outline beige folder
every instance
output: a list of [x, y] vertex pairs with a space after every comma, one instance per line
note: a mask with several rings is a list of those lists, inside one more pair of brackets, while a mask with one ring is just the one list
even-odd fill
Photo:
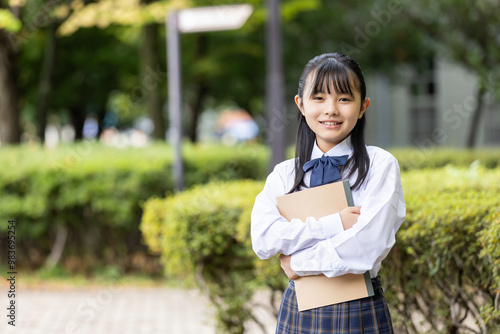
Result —
[[[325, 306], [366, 297], [374, 295], [373, 286], [370, 278], [369, 271], [364, 274], [346, 274], [341, 276], [330, 278], [323, 275], [309, 276], [300, 277], [294, 281], [295, 285], [299, 311]], [[305, 221], [307, 217], [313, 217], [317, 219], [340, 211], [348, 206], [353, 206], [352, 195], [348, 180], [315, 187], [278, 197], [277, 198], [278, 208], [282, 216], [289, 220], [295, 218]]]

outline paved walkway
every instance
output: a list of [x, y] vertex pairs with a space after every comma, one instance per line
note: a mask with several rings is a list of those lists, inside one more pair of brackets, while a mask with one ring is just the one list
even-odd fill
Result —
[[[62, 289], [44, 288], [39, 289], [23, 288], [16, 292], [16, 328], [8, 325], [7, 310], [8, 302], [6, 285], [2, 283], [2, 294], [0, 298], [0, 304], [2, 311], [0, 333], [47, 334], [158, 334], [162, 333], [171, 334], [217, 334], [212, 316], [213, 312], [205, 297], [204, 299], [197, 290], [188, 290], [159, 287], [144, 288], [107, 286], [91, 288], [66, 288]], [[257, 312], [258, 317], [265, 321], [267, 333], [274, 333], [274, 320], [265, 312]], [[251, 327], [248, 334], [256, 334], [263, 333], [260, 329]]]

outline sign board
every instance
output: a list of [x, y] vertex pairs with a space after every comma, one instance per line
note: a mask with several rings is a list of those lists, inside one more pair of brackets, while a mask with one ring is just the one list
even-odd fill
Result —
[[183, 33], [188, 33], [212, 31], [238, 29], [243, 25], [251, 14], [253, 10], [252, 6], [248, 4], [243, 4], [239, 5], [231, 5], [189, 8], [178, 11], [178, 30]]

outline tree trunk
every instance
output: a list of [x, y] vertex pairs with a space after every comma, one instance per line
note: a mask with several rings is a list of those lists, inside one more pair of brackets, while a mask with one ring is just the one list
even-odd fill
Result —
[[[165, 81], [165, 75], [160, 72], [160, 67], [158, 51], [158, 37], [159, 25], [156, 23], [146, 24], [143, 28], [144, 40], [142, 49], [143, 67], [141, 71], [142, 73], [142, 79], [141, 83], [144, 89], [145, 95], [146, 106], [149, 116], [153, 122], [154, 128], [152, 135], [155, 140], [165, 140], [165, 135], [166, 129], [165, 120], [163, 116], [163, 104], [161, 90], [162, 82]], [[155, 1], [147, 0], [143, 0], [143, 3], [150, 3]]]
[[208, 88], [203, 79], [201, 77], [197, 84], [194, 102], [190, 108], [192, 117], [189, 131], [188, 135], [191, 142], [196, 143], [198, 139], [197, 130], [198, 123], [199, 117], [202, 111], [203, 102], [208, 92]]
[[19, 122], [20, 113], [19, 106], [19, 98], [17, 84], [16, 61], [17, 54], [7, 32], [0, 28], [0, 142], [2, 145], [9, 144], [15, 144], [20, 142], [21, 132]]
[[476, 107], [472, 115], [466, 146], [467, 148], [471, 149], [475, 147], [477, 143], [477, 135], [480, 121], [482, 113], [482, 108], [484, 100], [484, 97], [486, 93], [486, 89], [484, 85], [480, 83], [480, 86], [476, 95], [477, 102]]
[[455, 325], [450, 325], [447, 329], [447, 333], [450, 334], [457, 334], [458, 332], [458, 327]]
[[40, 138], [41, 142], [44, 142], [45, 129], [47, 124], [47, 114], [50, 107], [50, 101], [52, 93], [54, 72], [55, 68], [56, 38], [55, 33], [57, 26], [55, 23], [51, 23], [46, 30], [46, 37], [45, 52], [38, 86], [36, 110], [37, 136]]
[[73, 106], [69, 108], [69, 110], [72, 126], [74, 127], [75, 133], [75, 141], [82, 140], [83, 138], [83, 127], [85, 120], [85, 114], [83, 108], [80, 106]]
[[104, 105], [103, 107], [99, 108], [99, 109], [96, 116], [97, 118], [98, 125], [98, 129], [97, 138], [99, 139], [104, 129], [103, 128], [104, 121], [106, 114], [106, 109]]
[[[196, 85], [195, 92], [193, 100], [194, 101], [190, 106], [191, 120], [189, 132], [188, 134], [190, 141], [194, 143], [197, 142], [197, 130], [199, 117], [202, 113], [203, 103], [208, 93], [209, 89], [204, 78], [204, 74], [200, 74], [196, 81]], [[203, 35], [199, 35], [197, 38], [196, 58], [194, 59], [200, 60], [207, 55], [207, 37]]]
[[68, 232], [66, 226], [58, 222], [57, 227], [55, 240], [50, 253], [46, 260], [45, 265], [49, 270], [55, 267], [59, 261], [64, 250], [67, 238]]

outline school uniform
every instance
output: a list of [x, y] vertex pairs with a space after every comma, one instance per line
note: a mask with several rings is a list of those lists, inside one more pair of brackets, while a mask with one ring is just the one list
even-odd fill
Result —
[[[291, 268], [300, 276], [323, 274], [329, 278], [349, 273], [360, 274], [369, 271], [374, 284], [375, 296], [301, 312], [297, 310], [294, 282], [290, 281], [282, 299], [276, 333], [300, 334], [311, 333], [319, 334], [328, 333], [392, 333], [392, 324], [378, 274], [382, 260], [386, 257], [395, 242], [395, 236], [406, 215], [406, 210], [400, 178], [398, 161], [388, 152], [375, 146], [366, 146], [370, 161], [370, 166], [366, 180], [359, 189], [352, 189], [352, 195], [355, 206], [361, 206], [361, 213], [356, 224], [351, 228], [344, 231], [339, 212], [334, 214], [317, 219], [310, 217], [304, 222], [297, 219], [287, 220], [278, 213], [276, 197], [287, 194], [294, 184], [295, 176], [295, 159], [287, 160], [277, 165], [267, 179], [263, 190], [256, 198], [251, 217], [251, 233], [253, 250], [262, 259], [268, 259], [280, 253], [291, 256]], [[330, 156], [353, 155], [349, 136], [324, 155]], [[315, 143], [310, 160], [322, 157], [324, 154]], [[311, 176], [311, 170], [304, 174], [304, 182], [309, 188]], [[351, 185], [356, 182], [357, 172], [348, 179]]]

